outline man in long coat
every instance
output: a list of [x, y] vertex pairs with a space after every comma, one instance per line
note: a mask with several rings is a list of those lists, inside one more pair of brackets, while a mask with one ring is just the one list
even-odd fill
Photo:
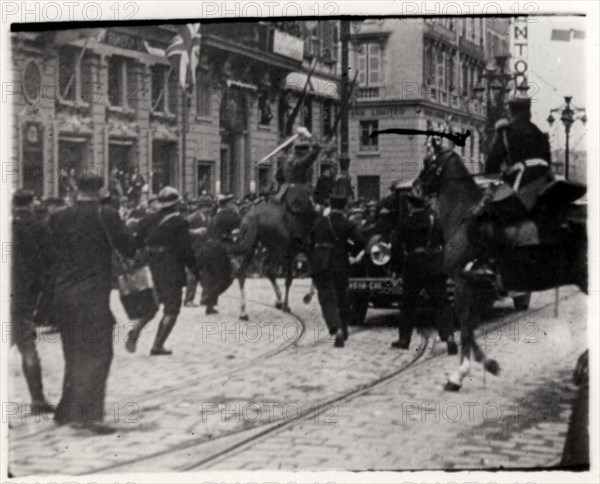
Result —
[[135, 246], [132, 238], [116, 211], [109, 207], [100, 208], [99, 192], [104, 180], [96, 174], [84, 173], [77, 178], [77, 201], [73, 206], [57, 211], [50, 217], [49, 226], [56, 259], [52, 270], [55, 277], [51, 314], [60, 331], [65, 361], [65, 368], [62, 398], [55, 413], [55, 422], [89, 430], [95, 433], [111, 433], [115, 430], [101, 424], [104, 414], [105, 390], [113, 355], [113, 330], [115, 320], [110, 308], [110, 301], [112, 270], [112, 253], [111, 244], [126, 257], [134, 257]]

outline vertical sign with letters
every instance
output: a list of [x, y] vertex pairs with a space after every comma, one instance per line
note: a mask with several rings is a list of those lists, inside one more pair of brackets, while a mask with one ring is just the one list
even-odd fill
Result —
[[511, 72], [515, 72], [516, 87], [527, 85], [528, 71], [528, 17], [516, 17], [511, 23], [511, 50], [512, 54], [511, 61]]

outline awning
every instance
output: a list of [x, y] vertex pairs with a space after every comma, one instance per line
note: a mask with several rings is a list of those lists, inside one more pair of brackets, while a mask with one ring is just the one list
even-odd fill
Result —
[[[337, 82], [326, 79], [313, 75], [310, 79], [308, 91], [313, 96], [329, 98], [335, 99], [339, 99], [338, 84]], [[303, 92], [308, 77], [308, 73], [298, 72], [292, 72], [286, 77], [285, 86], [286, 89], [299, 92]]]

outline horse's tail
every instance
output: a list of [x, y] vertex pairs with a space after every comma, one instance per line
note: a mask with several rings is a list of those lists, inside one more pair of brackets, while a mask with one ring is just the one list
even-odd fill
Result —
[[257, 215], [253, 209], [250, 209], [243, 218], [241, 223], [239, 236], [237, 242], [233, 248], [234, 255], [245, 255], [256, 246], [258, 233], [258, 219]]

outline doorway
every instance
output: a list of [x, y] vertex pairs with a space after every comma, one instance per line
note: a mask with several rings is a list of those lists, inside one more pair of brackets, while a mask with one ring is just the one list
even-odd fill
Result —
[[173, 186], [173, 181], [175, 177], [175, 168], [177, 157], [177, 146], [176, 142], [164, 141], [154, 141], [152, 147], [152, 190], [156, 195], [164, 186]]
[[66, 197], [76, 190], [75, 180], [79, 172], [87, 166], [87, 158], [89, 143], [87, 139], [63, 139], [59, 140], [58, 159], [59, 176], [58, 193], [60, 197]]

